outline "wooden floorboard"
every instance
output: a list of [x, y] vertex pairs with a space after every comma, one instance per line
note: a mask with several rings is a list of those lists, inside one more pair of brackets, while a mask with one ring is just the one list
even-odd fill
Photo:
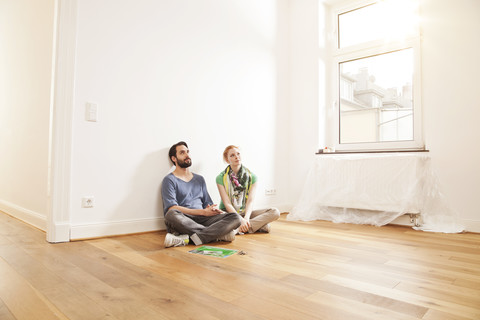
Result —
[[382, 319], [467, 320], [480, 319], [480, 233], [447, 234], [423, 232], [400, 226], [375, 227], [362, 225], [336, 224], [324, 221], [294, 222], [286, 220], [285, 215], [272, 224], [271, 234], [254, 234], [238, 236], [233, 243], [218, 242], [210, 245], [245, 251], [245, 255], [234, 255], [223, 259], [192, 254], [193, 245], [164, 249], [163, 242], [166, 232], [157, 232], [55, 244], [47, 243], [43, 232], [0, 212], [0, 319], [88, 319], [295, 319]]

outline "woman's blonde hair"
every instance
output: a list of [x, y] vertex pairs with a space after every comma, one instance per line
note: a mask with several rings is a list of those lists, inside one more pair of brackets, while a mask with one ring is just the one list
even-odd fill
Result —
[[227, 164], [228, 162], [228, 153], [231, 149], [235, 148], [239, 149], [239, 147], [238, 146], [230, 145], [226, 147], [223, 153], [223, 159]]

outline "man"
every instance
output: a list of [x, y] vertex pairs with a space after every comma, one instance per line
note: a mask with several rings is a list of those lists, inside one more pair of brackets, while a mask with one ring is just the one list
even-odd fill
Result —
[[213, 203], [208, 193], [204, 178], [197, 174], [192, 173], [189, 168], [192, 163], [187, 144], [181, 141], [171, 147], [169, 151], [169, 158], [175, 166], [175, 170], [164, 178], [162, 184], [162, 194], [167, 232], [165, 239], [165, 247], [180, 246], [188, 244], [190, 239], [196, 246], [214, 241], [233, 241], [235, 237], [234, 229], [238, 228], [241, 223], [241, 217], [236, 213], [226, 213], [216, 207]]

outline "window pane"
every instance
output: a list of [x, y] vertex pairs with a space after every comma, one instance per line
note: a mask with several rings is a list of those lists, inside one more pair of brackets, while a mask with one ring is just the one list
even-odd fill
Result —
[[416, 13], [416, 1], [412, 0], [387, 0], [350, 11], [338, 15], [339, 38], [338, 43], [339, 48], [342, 48], [374, 40], [382, 39], [386, 41], [402, 39], [408, 35], [414, 34], [418, 19]]
[[413, 48], [407, 49], [340, 63], [339, 67], [340, 81], [339, 85], [340, 91], [340, 143], [360, 143], [394, 141], [404, 141], [413, 140]]

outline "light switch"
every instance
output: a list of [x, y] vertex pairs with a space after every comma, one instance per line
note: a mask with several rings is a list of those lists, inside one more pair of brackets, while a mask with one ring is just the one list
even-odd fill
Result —
[[95, 103], [88, 102], [86, 105], [86, 110], [85, 119], [86, 121], [97, 122], [98, 116], [98, 105]]

